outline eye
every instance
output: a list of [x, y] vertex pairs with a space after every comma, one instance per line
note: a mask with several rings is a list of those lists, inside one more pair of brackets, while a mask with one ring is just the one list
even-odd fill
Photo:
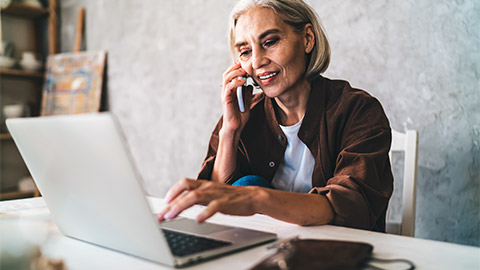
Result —
[[243, 58], [247, 57], [250, 53], [250, 50], [243, 50], [245, 51], [241, 51], [239, 56]]
[[270, 39], [264, 42], [264, 47], [270, 47], [274, 45], [278, 42], [279, 39], [277, 38], [272, 38], [274, 39]]

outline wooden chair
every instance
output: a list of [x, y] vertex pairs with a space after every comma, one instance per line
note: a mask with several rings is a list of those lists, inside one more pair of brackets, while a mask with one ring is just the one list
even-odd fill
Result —
[[389, 154], [391, 163], [393, 164], [393, 152], [404, 152], [404, 158], [403, 191], [402, 201], [401, 222], [394, 222], [389, 220], [389, 212], [387, 212], [387, 220], [386, 229], [387, 233], [391, 233], [406, 236], [414, 236], [415, 224], [416, 191], [417, 163], [418, 133], [416, 130], [407, 130], [405, 134], [392, 129], [392, 140], [391, 149]]

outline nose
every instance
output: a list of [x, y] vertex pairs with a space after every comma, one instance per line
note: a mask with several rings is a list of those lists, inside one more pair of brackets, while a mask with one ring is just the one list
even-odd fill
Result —
[[261, 68], [263, 66], [267, 64], [268, 64], [268, 59], [266, 56], [264, 51], [260, 48], [255, 48], [255, 46], [252, 50], [252, 59], [251, 57], [252, 64], [252, 68], [255, 69]]

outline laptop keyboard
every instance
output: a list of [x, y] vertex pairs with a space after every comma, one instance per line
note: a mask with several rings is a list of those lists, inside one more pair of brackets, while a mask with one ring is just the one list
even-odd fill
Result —
[[199, 236], [193, 235], [162, 229], [163, 232], [172, 252], [176, 256], [185, 256], [200, 252], [225, 246], [231, 245], [232, 243]]

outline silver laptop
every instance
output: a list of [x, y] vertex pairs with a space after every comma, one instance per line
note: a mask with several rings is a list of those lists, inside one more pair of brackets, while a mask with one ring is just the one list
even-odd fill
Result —
[[199, 224], [194, 220], [182, 218], [159, 224], [148, 205], [141, 183], [141, 178], [135, 167], [127, 146], [125, 138], [115, 117], [109, 113], [90, 114], [8, 119], [7, 126], [51, 213], [51, 217], [64, 235], [167, 265], [180, 266], [277, 239], [274, 234], [240, 228], [223, 226], [210, 223]]

